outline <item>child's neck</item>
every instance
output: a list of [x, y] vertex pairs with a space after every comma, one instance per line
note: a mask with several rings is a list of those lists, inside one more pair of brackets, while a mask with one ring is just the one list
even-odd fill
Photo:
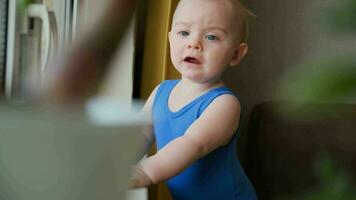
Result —
[[216, 88], [224, 85], [223, 81], [221, 79], [207, 83], [198, 83], [182, 78], [182, 79], [171, 92], [168, 102], [168, 106], [170, 110], [174, 112], [179, 110], [190, 102], [204, 93], [214, 88]]
[[199, 83], [191, 81], [192, 80], [182, 78], [182, 79], [179, 84], [180, 89], [181, 88], [185, 88], [183, 89], [187, 91], [185, 92], [194, 93], [199, 93], [210, 90], [210, 89], [222, 86], [224, 85], [224, 83], [221, 79], [217, 79], [219, 80], [203, 83]]

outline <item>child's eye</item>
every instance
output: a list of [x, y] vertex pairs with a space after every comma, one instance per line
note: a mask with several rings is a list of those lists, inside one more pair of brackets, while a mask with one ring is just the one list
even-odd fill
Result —
[[214, 41], [219, 39], [214, 35], [209, 34], [204, 37], [208, 40]]
[[179, 31], [178, 34], [182, 36], [188, 36], [189, 34], [189, 32], [185, 31]]

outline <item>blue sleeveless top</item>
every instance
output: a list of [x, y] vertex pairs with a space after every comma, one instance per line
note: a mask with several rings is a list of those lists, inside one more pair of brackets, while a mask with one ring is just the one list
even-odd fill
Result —
[[[214, 200], [218, 199], [227, 200], [253, 200], [257, 199], [255, 192], [249, 180], [245, 174], [238, 160], [236, 152], [236, 144], [237, 134], [235, 134], [229, 143], [216, 149], [204, 157], [198, 160], [179, 174], [166, 182], [174, 200]], [[162, 82], [157, 91], [153, 105], [152, 112], [154, 132], [158, 151], [171, 141], [183, 135], [187, 129], [204, 111], [214, 99], [223, 94], [229, 94], [233, 95], [232, 91], [225, 86], [213, 89], [200, 96], [176, 112], [169, 111], [168, 103], [169, 95], [179, 80], [171, 80]]]

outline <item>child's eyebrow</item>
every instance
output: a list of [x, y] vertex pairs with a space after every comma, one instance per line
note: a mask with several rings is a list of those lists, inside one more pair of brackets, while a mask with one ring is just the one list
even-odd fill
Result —
[[218, 26], [211, 26], [205, 29], [208, 30], [218, 30], [224, 33], [225, 34], [227, 34], [227, 31], [225, 29]]
[[175, 22], [174, 25], [180, 25], [189, 27], [192, 25], [190, 23], [184, 22]]
[[[226, 29], [223, 28], [218, 26], [212, 25], [214, 26], [210, 26], [204, 29], [207, 30], [218, 30], [224, 33], [224, 34], [228, 34], [227, 33]], [[176, 26], [180, 26], [191, 27], [192, 25], [192, 24], [187, 22], [183, 22], [179, 21], [180, 22], [174, 22], [173, 25]]]

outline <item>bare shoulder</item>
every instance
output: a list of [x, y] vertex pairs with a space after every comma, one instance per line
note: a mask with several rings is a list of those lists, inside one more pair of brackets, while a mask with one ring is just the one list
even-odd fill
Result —
[[231, 134], [238, 128], [241, 112], [241, 105], [239, 101], [236, 97], [231, 94], [224, 94], [220, 96], [219, 96], [213, 100], [203, 113], [201, 117], [204, 122], [209, 123], [215, 124], [216, 127], [221, 126], [230, 127], [230, 134]]
[[222, 95], [221, 95], [214, 100], [214, 101], [218, 101], [222, 103], [228, 103], [230, 105], [235, 105], [240, 107], [240, 102], [238, 98], [232, 94], [224, 94]]
[[231, 139], [235, 133], [239, 125], [240, 120], [241, 106], [239, 100], [234, 96], [230, 94], [224, 94], [217, 97], [213, 100], [202, 114], [192, 125], [187, 131], [186, 135], [188, 136], [202, 147], [203, 151], [203, 156], [220, 146], [228, 144]]
[[150, 99], [154, 98], [157, 92], [157, 91], [161, 84], [158, 84], [150, 94], [149, 98], [152, 98]]
[[225, 113], [225, 112], [233, 114], [240, 115], [241, 109], [241, 105], [239, 100], [238, 99], [238, 98], [231, 94], [222, 94], [224, 95], [219, 96], [213, 100], [209, 106], [208, 106], [207, 110], [212, 110], [220, 112], [218, 113], [222, 112], [221, 114]]

